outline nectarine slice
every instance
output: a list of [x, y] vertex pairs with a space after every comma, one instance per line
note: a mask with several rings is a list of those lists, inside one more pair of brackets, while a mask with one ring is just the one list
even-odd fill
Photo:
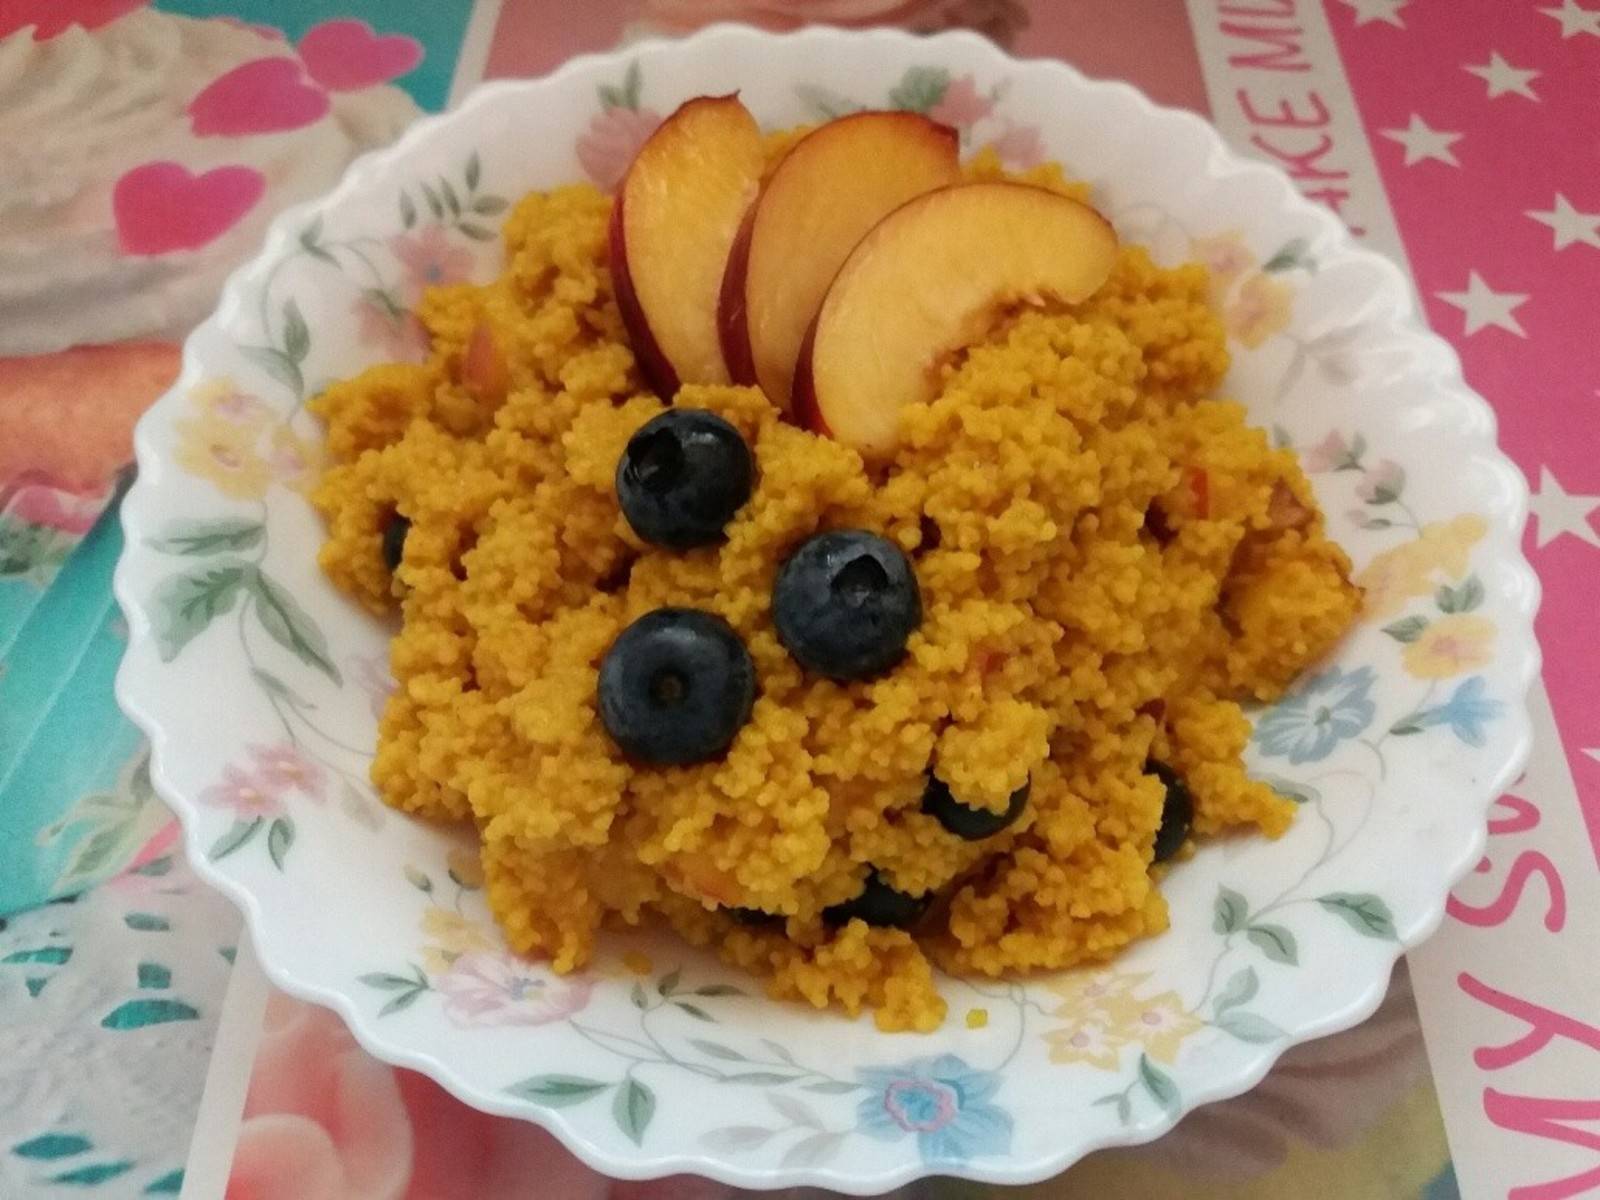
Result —
[[805, 333], [837, 271], [861, 239], [884, 216], [915, 196], [959, 181], [959, 142], [957, 132], [918, 113], [898, 112], [861, 112], [827, 122], [798, 141], [774, 170], [741, 228], [728, 261], [718, 313], [724, 359], [736, 383], [759, 384], [775, 405], [789, 410], [796, 364]]
[[682, 383], [727, 383], [731, 380], [722, 356], [715, 313], [729, 251], [744, 215], [756, 195], [764, 162], [761, 136], [755, 120], [735, 95], [689, 99], [664, 121], [639, 150], [619, 188], [610, 226], [610, 257], [617, 300], [642, 370], [663, 398], [670, 399]]
[[887, 457], [897, 444], [902, 407], [932, 395], [940, 361], [984, 335], [998, 310], [1008, 305], [1082, 301], [1099, 288], [1115, 265], [1118, 243], [1111, 225], [1093, 208], [1044, 188], [998, 181], [960, 184], [920, 195], [889, 214], [864, 237], [839, 270], [807, 335], [796, 379], [796, 409], [807, 426], [855, 447], [868, 459]]

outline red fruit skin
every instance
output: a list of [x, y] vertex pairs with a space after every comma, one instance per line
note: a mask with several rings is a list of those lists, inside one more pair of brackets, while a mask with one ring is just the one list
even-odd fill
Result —
[[748, 326], [748, 314], [745, 289], [751, 240], [757, 203], [752, 202], [743, 219], [731, 247], [720, 290], [717, 315], [720, 347], [726, 368], [735, 384], [753, 386], [758, 384]]
[[805, 336], [800, 349], [794, 387], [794, 417], [801, 426], [821, 436], [832, 437], [831, 432], [817, 403], [812, 366], [812, 352], [818, 324], [818, 319], [814, 318]]

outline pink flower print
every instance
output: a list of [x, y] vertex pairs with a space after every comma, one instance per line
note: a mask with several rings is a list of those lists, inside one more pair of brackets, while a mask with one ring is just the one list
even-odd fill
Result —
[[284, 743], [270, 746], [251, 746], [250, 750], [257, 776], [263, 784], [277, 792], [299, 792], [320, 803], [326, 796], [327, 770], [294, 744]]
[[401, 306], [389, 293], [370, 288], [357, 299], [351, 309], [357, 323], [357, 335], [363, 345], [376, 348], [388, 359], [400, 362], [421, 362], [427, 356], [428, 338], [426, 331], [414, 314]]
[[638, 150], [663, 120], [658, 112], [646, 108], [634, 109], [615, 105], [595, 115], [576, 145], [576, 153], [585, 172], [595, 184], [605, 190], [612, 190], [618, 185]]
[[1007, 122], [1005, 130], [991, 144], [1007, 168], [1013, 170], [1026, 170], [1037, 166], [1045, 160], [1046, 154], [1038, 127]]
[[190, 401], [205, 415], [252, 431], [264, 427], [273, 417], [272, 410], [259, 398], [238, 389], [230, 380], [220, 379], [197, 387], [190, 394]]
[[927, 115], [934, 120], [961, 129], [967, 128], [989, 116], [993, 109], [993, 101], [978, 92], [973, 75], [963, 75], [951, 83], [938, 103], [929, 110]]
[[503, 953], [479, 952], [462, 955], [438, 981], [437, 988], [445, 997], [445, 1013], [461, 1026], [536, 1026], [562, 1020], [586, 1007], [594, 983], [586, 978], [555, 976], [546, 970]]
[[1240, 277], [1255, 267], [1256, 258], [1240, 232], [1231, 230], [1221, 234], [1194, 239], [1191, 244], [1191, 254], [1209, 269], [1215, 289], [1220, 293], [1224, 292]]
[[273, 787], [257, 776], [233, 766], [225, 768], [220, 782], [201, 792], [201, 801], [212, 806], [232, 809], [241, 819], [248, 820], [278, 815], [282, 808], [279, 796]]
[[1368, 504], [1385, 504], [1394, 501], [1400, 494], [1404, 485], [1404, 473], [1402, 468], [1391, 460], [1385, 459], [1379, 461], [1365, 476], [1355, 490], [1357, 495]]
[[396, 688], [396, 684], [389, 670], [386, 655], [352, 655], [349, 660], [350, 674], [357, 686], [367, 695], [374, 718], [381, 718], [389, 698]]
[[1301, 456], [1301, 462], [1304, 470], [1309, 473], [1319, 473], [1333, 470], [1346, 460], [1351, 449], [1342, 434], [1333, 430]]
[[435, 223], [424, 226], [413, 233], [395, 235], [388, 240], [390, 249], [405, 270], [408, 289], [415, 299], [425, 288], [461, 282], [466, 279], [473, 264], [473, 255], [462, 246], [451, 244], [443, 225]]
[[320, 455], [316, 444], [299, 437], [286, 423], [273, 430], [267, 457], [268, 464], [278, 482], [294, 490], [307, 493], [315, 486], [320, 468]]

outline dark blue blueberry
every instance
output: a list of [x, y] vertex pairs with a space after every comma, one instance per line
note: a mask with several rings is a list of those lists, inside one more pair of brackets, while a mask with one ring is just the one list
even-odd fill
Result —
[[622, 750], [637, 761], [658, 764], [681, 764], [711, 759], [724, 752], [750, 715], [756, 689], [753, 661], [736, 633], [723, 619], [711, 613], [689, 608], [658, 608], [637, 619], [616, 638], [601, 664], [598, 683], [599, 713], [608, 732]]
[[1193, 803], [1191, 794], [1186, 784], [1169, 765], [1150, 758], [1145, 765], [1145, 773], [1156, 776], [1165, 786], [1165, 795], [1161, 823], [1155, 839], [1153, 861], [1159, 863], [1170, 859], [1181, 848], [1189, 833], [1193, 815]]
[[754, 471], [751, 453], [735, 427], [709, 411], [673, 407], [642, 426], [630, 440], [617, 466], [615, 485], [620, 506], [632, 529], [644, 541], [670, 548], [686, 548], [718, 542], [729, 520], [751, 495]]
[[389, 520], [382, 532], [382, 553], [384, 561], [391, 573], [397, 570], [403, 558], [405, 544], [412, 522], [397, 512]]
[[869, 925], [876, 927], [909, 928], [921, 917], [931, 903], [932, 895], [914, 896], [894, 888], [873, 868], [869, 873], [861, 893], [852, 899], [826, 908], [822, 914], [825, 922], [832, 926], [841, 926], [858, 917]]
[[1001, 831], [1013, 823], [1023, 811], [1031, 791], [1031, 780], [1027, 781], [1010, 796], [1006, 809], [1002, 812], [972, 807], [955, 800], [947, 784], [930, 773], [922, 802], [922, 811], [938, 820], [945, 830], [964, 840], [973, 841], [982, 840]]
[[903, 656], [908, 638], [921, 622], [922, 610], [919, 587], [909, 558], [895, 545], [877, 534], [859, 530], [838, 530], [815, 535], [802, 544], [779, 571], [774, 587], [773, 612], [777, 635], [794, 658], [806, 669], [834, 679], [847, 680], [873, 676], [894, 665]]

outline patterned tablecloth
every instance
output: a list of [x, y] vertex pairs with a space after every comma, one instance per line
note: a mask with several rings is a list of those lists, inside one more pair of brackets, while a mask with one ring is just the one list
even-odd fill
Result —
[[[151, 794], [142, 746], [109, 694], [122, 636], [108, 581], [121, 542], [113, 514], [133, 419], [174, 377], [178, 343], [277, 208], [327, 188], [351, 158], [487, 76], [543, 73], [574, 53], [732, 18], [785, 29], [806, 22], [976, 28], [1017, 53], [1058, 57], [1207, 115], [1245, 152], [1277, 162], [1367, 241], [1409, 265], [1427, 318], [1461, 353], [1469, 380], [1496, 406], [1503, 442], [1534, 486], [1526, 548], [1546, 587], [1539, 627], [1547, 668], [1534, 702], [1537, 745], [1527, 775], [1494, 810], [1488, 854], [1453, 896], [1444, 930], [1408, 960], [1378, 1015], [1354, 1031], [1291, 1051], [1252, 1094], [1198, 1111], [1155, 1146], [1098, 1154], [1027, 1196], [1557, 1198], [1600, 1193], [1600, 965], [1600, 702], [1590, 615], [1600, 546], [1600, 1], [1586, 0], [196, 0], [0, 0], [0, 643], [0, 1197], [185, 1195], [318, 1198], [722, 1197], [727, 1190], [692, 1180], [625, 1186], [594, 1177], [537, 1130], [471, 1113], [424, 1080], [368, 1060], [331, 1015], [270, 997], [247, 954], [240, 957], [221, 1051], [211, 1051], [240, 937], [237, 915], [189, 874], [167, 814]], [[595, 131], [584, 166], [603, 183], [657, 117], [629, 108]], [[940, 120], [969, 121], [984, 99], [958, 79], [935, 79], [918, 98]], [[1004, 1191], [933, 1180], [906, 1193], [953, 1199]]]

